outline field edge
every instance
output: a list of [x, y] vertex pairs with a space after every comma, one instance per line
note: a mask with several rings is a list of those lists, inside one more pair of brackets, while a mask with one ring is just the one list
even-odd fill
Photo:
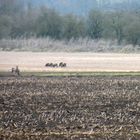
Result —
[[[22, 71], [20, 76], [26, 77], [30, 76], [28, 77], [32, 76], [43, 77], [54, 77], [54, 76], [58, 77], [61, 76], [59, 77], [64, 76], [69, 77], [74, 76], [78, 77], [91, 76], [140, 76], [140, 71], [136, 72], [131, 71], [129, 72], [116, 72], [118, 71], [114, 72], [115, 71], [111, 72], [101, 71], [97, 72], [99, 71], [95, 72], [75, 72], [77, 71], [73, 72], [32, 72], [24, 71], [23, 73]], [[15, 76], [17, 76], [9, 72], [4, 71], [0, 71], [0, 77]]]

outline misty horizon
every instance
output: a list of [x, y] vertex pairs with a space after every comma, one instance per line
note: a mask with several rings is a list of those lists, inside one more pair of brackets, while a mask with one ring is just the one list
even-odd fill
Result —
[[[55, 10], [60, 12], [62, 14], [69, 14], [69, 13], [82, 16], [87, 16], [88, 12], [92, 9], [97, 10], [114, 11], [118, 10], [139, 9], [140, 5], [140, 1], [136, 0], [56, 0], [58, 1], [50, 0], [39, 0], [41, 1], [35, 0], [31, 0], [30, 3], [36, 6], [45, 6], [49, 8], [55, 9]], [[28, 1], [25, 1], [25, 3], [27, 2], [28, 4]]]

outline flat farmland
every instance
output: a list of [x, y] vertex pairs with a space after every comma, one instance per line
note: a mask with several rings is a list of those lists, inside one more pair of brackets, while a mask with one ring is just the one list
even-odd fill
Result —
[[121, 77], [112, 77], [97, 76], [93, 77], [25, 77], [0, 77], [0, 140], [140, 140], [140, 77], [133, 77], [129, 76]]
[[[108, 53], [110, 54], [102, 53], [46, 53], [40, 52], [42, 53], [30, 52], [0, 52], [0, 71], [7, 71], [11, 70], [11, 68], [16, 66], [17, 65], [19, 66], [21, 71], [35, 71], [44, 72], [55, 71], [62, 72], [66, 71], [68, 72], [77, 71], [81, 72], [102, 71], [108, 71], [106, 72], [115, 71], [123, 71], [127, 72], [132, 71], [140, 71], [140, 54], [114, 54]], [[61, 63], [59, 62], [63, 62], [67, 63], [67, 67], [65, 68], [46, 68], [45, 65], [47, 63]]]

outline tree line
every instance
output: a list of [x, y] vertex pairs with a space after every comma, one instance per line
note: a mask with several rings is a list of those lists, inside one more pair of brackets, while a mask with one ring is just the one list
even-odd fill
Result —
[[82, 17], [71, 14], [63, 15], [53, 9], [50, 9], [44, 6], [36, 7], [29, 3], [25, 5], [24, 2], [16, 0], [0, 0], [0, 39], [4, 38], [8, 39], [9, 38], [28, 38], [33, 36], [38, 37], [50, 37], [54, 39], [61, 39], [70, 40], [71, 38], [75, 39], [82, 38], [88, 38], [97, 40], [102, 39], [113, 40], [117, 40], [118, 44], [125, 43], [127, 44], [140, 45], [140, 12], [135, 10], [119, 11], [107, 11], [91, 10], [86, 17]]

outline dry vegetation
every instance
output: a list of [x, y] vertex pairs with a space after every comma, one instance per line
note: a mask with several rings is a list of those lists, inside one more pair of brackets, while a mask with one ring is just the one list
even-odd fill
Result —
[[104, 77], [100, 76], [98, 77], [44, 77], [40, 78], [34, 77], [21, 77], [7, 77], [0, 78], [0, 140], [22, 140], [26, 139], [31, 140], [57, 140], [65, 140], [69, 139], [74, 140], [80, 139], [89, 140], [136, 140], [140, 140], [140, 77]]
[[126, 45], [125, 43], [120, 45], [119, 46], [116, 40], [106, 40], [102, 39], [98, 40], [94, 40], [86, 38], [80, 38], [76, 40], [72, 39], [68, 41], [62, 40], [57, 40], [49, 38], [37, 38], [31, 37], [33, 38], [26, 39], [22, 38], [16, 39], [1, 39], [0, 42], [0, 50], [3, 51], [24, 51], [43, 52], [105, 52], [116, 52], [125, 53], [130, 52], [128, 53], [135, 52], [139, 52], [140, 50], [140, 48], [137, 44], [134, 48], [134, 46], [130, 44]]

